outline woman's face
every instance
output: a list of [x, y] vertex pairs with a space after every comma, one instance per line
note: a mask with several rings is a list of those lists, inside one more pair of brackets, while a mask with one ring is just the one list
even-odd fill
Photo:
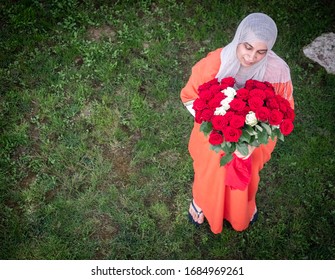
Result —
[[267, 52], [267, 47], [265, 43], [261, 41], [256, 41], [258, 42], [248, 43], [249, 42], [240, 43], [237, 48], [236, 55], [242, 66], [247, 67], [249, 67], [257, 63], [264, 58]]

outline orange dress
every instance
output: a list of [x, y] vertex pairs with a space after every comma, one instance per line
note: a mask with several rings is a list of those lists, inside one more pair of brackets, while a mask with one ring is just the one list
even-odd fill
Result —
[[[222, 154], [211, 151], [208, 139], [200, 130], [200, 124], [195, 122], [190, 138], [189, 145], [189, 151], [193, 161], [194, 174], [193, 193], [193, 198], [202, 210], [210, 226], [212, 232], [216, 234], [222, 231], [224, 219], [228, 220], [234, 229], [238, 231], [244, 230], [248, 227], [255, 210], [256, 204], [255, 198], [260, 178], [259, 173], [263, 166], [270, 158], [276, 143], [270, 140], [267, 145], [262, 145], [254, 150], [251, 156], [251, 181], [244, 191], [233, 189], [225, 186], [225, 176], [229, 176], [226, 172], [226, 167], [220, 167], [220, 158]], [[220, 66], [220, 53], [222, 49], [217, 49], [198, 62], [192, 69], [192, 73], [189, 80], [186, 85], [181, 91], [181, 99], [183, 103], [195, 100], [198, 96], [197, 92], [198, 86], [214, 78], [215, 78]], [[289, 100], [293, 109], [292, 86], [290, 82], [273, 84], [277, 93], [281, 95], [290, 96]]]

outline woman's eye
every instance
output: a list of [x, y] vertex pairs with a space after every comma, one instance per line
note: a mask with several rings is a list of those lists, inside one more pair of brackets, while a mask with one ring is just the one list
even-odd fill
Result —
[[258, 51], [259, 55], [260, 53], [261, 55], [266, 54], [267, 51]]
[[247, 44], [245, 44], [245, 47], [247, 50], [251, 50], [252, 48], [253, 47]]

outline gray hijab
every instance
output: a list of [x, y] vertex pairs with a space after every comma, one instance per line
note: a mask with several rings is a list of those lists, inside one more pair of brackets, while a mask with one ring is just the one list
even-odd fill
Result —
[[[221, 61], [220, 69], [216, 76], [219, 80], [230, 76], [236, 79], [237, 88], [243, 87], [247, 79], [254, 79], [262, 81], [267, 81], [272, 83], [281, 82], [287, 82], [290, 78], [289, 71], [280, 71], [283, 67], [288, 69], [286, 63], [271, 50], [277, 38], [277, 28], [275, 22], [268, 15], [261, 13], [252, 13], [243, 19], [238, 27], [232, 42], [223, 48], [220, 55]], [[257, 63], [249, 67], [242, 67], [236, 55], [237, 46], [241, 43], [247, 42], [252, 43], [256, 41], [263, 41], [267, 46], [268, 50], [265, 57]]]

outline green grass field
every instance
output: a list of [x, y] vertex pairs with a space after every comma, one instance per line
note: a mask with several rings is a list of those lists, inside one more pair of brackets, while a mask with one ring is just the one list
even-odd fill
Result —
[[[104, 0], [14, 1], [1, 1], [0, 38], [0, 132], [0, 259], [258, 259], [335, 259], [334, 228], [335, 224], [334, 155], [334, 99], [335, 77], [303, 55], [302, 48], [323, 33], [335, 31], [334, 2], [325, 0], [198, 1], [110, 1]], [[230, 42], [240, 20], [249, 13], [257, 11], [268, 13], [276, 22], [279, 30], [277, 43], [273, 49], [285, 59], [291, 68], [296, 108], [295, 130], [285, 141], [278, 144], [271, 160], [261, 172], [261, 181], [257, 201], [260, 214], [258, 222], [243, 233], [227, 228], [218, 236], [211, 233], [207, 224], [197, 229], [187, 219], [193, 176], [192, 162], [187, 147], [193, 120], [180, 101], [180, 91], [187, 81], [193, 64], [209, 52]]]

